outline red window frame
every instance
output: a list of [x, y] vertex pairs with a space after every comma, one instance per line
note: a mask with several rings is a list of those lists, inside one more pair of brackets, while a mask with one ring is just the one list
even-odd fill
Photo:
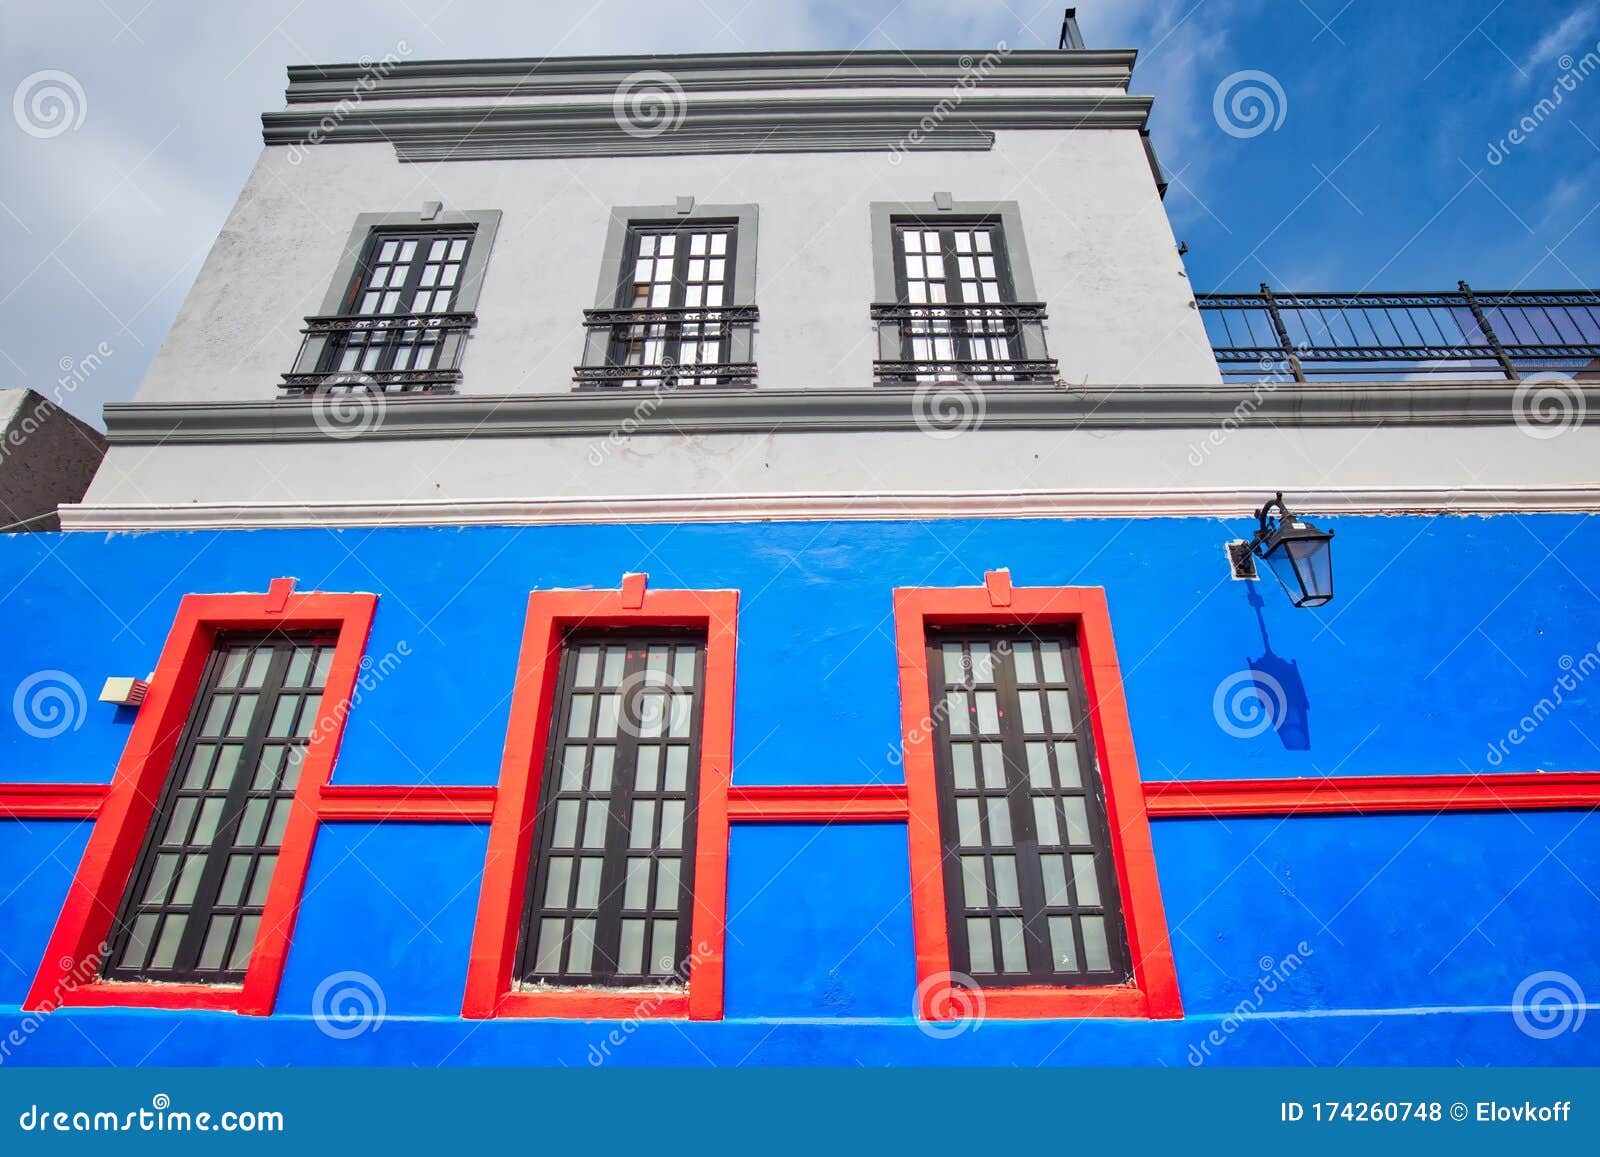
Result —
[[[462, 1010], [464, 1018], [539, 1017], [594, 1019], [681, 1018], [716, 1021], [722, 1017], [729, 821], [728, 800], [731, 774], [738, 592], [734, 591], [644, 591], [642, 576], [627, 576], [620, 590], [537, 591], [530, 595], [495, 806], [490, 831]], [[540, 786], [548, 748], [563, 637], [573, 627], [691, 627], [705, 630], [706, 642], [691, 948], [687, 983], [683, 989], [618, 990], [598, 987], [516, 991], [512, 977], [522, 922]]]
[[927, 641], [929, 627], [988, 627], [1066, 624], [1075, 628], [1097, 759], [1103, 783], [1127, 938], [1135, 972], [1132, 984], [1114, 986], [981, 988], [983, 1015], [996, 1018], [1123, 1017], [1174, 1019], [1183, 1015], [1157, 874], [1145, 803], [1104, 589], [1083, 587], [1011, 588], [1006, 572], [990, 572], [983, 588], [896, 588], [894, 606], [901, 697], [913, 917], [921, 1016], [934, 1022], [971, 1014], [971, 1000], [953, 994], [932, 726]]
[[[275, 579], [266, 594], [186, 595], [182, 601], [109, 788], [24, 1007], [123, 1006], [184, 1010], [215, 1010], [262, 1016], [271, 1014], [282, 976], [318, 824], [320, 796], [331, 774], [378, 598], [375, 594], [293, 593], [293, 579]], [[100, 981], [100, 960], [186, 725], [217, 635], [224, 630], [335, 631], [337, 642], [258, 932], [242, 984]]]

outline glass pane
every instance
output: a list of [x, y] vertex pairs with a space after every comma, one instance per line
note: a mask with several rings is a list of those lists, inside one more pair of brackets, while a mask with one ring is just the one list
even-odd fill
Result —
[[1003, 750], [999, 743], [983, 743], [981, 747], [984, 787], [990, 790], [1004, 790], [1006, 785]]
[[539, 973], [554, 973], [559, 970], [565, 920], [558, 918], [545, 918], [540, 921], [536, 958], [534, 970]]
[[631, 919], [621, 921], [618, 972], [630, 975], [639, 975], [642, 970], [646, 920]]
[[215, 835], [217, 826], [220, 821], [225, 801], [218, 796], [204, 800], [190, 843], [196, 845], [210, 845]]
[[277, 847], [281, 845], [283, 835], [290, 816], [293, 803], [292, 799], [285, 798], [280, 800], [273, 806], [272, 817], [263, 844], [267, 846]]
[[676, 948], [675, 944], [677, 921], [673, 919], [657, 919], [652, 926], [651, 973], [657, 975], [671, 975], [676, 967]]
[[693, 712], [693, 700], [691, 695], [682, 694], [669, 696], [671, 707], [668, 723], [668, 735], [674, 738], [686, 738], [690, 737]]
[[622, 647], [609, 647], [606, 651], [603, 672], [603, 684], [611, 688], [620, 685], [623, 677], [626, 655], [626, 649]]
[[1051, 728], [1056, 734], [1072, 734], [1073, 728], [1068, 693], [1064, 690], [1051, 690], [1047, 693], [1050, 716]]
[[1068, 741], [1054, 743], [1057, 772], [1061, 787], [1066, 788], [1082, 788], [1082, 783], [1075, 743]]
[[988, 906], [985, 859], [981, 856], [962, 856], [960, 860], [962, 873], [964, 905], [969, 908], [984, 908]]
[[989, 840], [992, 846], [1004, 847], [1012, 845], [1012, 838], [1008, 799], [1002, 796], [986, 798]]
[[1032, 801], [1034, 813], [1036, 836], [1038, 843], [1043, 846], [1057, 846], [1060, 842], [1059, 828], [1053, 799], [1049, 797], [1041, 797], [1035, 796]]
[[1072, 928], [1072, 918], [1067, 916], [1051, 916], [1048, 920], [1048, 924], [1052, 954], [1052, 966], [1055, 971], [1074, 972], [1078, 970], [1076, 955], [1076, 948]]
[[253, 948], [261, 917], [254, 915], [248, 915], [241, 918], [227, 967], [234, 971], [244, 970], [247, 966]]
[[224, 695], [216, 695], [208, 707], [204, 720], [201, 725], [201, 733], [207, 735], [220, 735], [226, 723], [228, 712], [232, 702], [232, 696]]
[[1013, 856], [996, 856], [993, 862], [995, 881], [995, 902], [998, 907], [1020, 907], [1020, 901], [1015, 861]]
[[299, 646], [294, 649], [284, 681], [287, 686], [301, 687], [306, 685], [311, 671], [311, 665], [314, 654], [314, 647]]
[[188, 842], [187, 836], [191, 826], [196, 803], [193, 798], [180, 798], [174, 805], [171, 818], [162, 839], [163, 843], [169, 845], [182, 845]]
[[627, 860], [623, 906], [629, 910], [645, 910], [648, 906], [648, 889], [651, 860], [643, 857], [634, 857]]
[[980, 733], [991, 736], [999, 731], [999, 720], [997, 696], [993, 691], [978, 691], [975, 695], [977, 714], [977, 726]]
[[592, 909], [598, 906], [600, 898], [601, 874], [603, 860], [599, 857], [586, 857], [581, 861], [578, 879], [577, 892], [574, 907], [580, 909]]
[[243, 682], [245, 686], [254, 687], [259, 687], [264, 683], [271, 660], [272, 652], [270, 648], [263, 647], [254, 652]]
[[563, 750], [559, 786], [559, 790], [565, 792], [581, 791], [583, 784], [583, 774], [586, 750], [580, 746], [568, 746]]
[[547, 880], [543, 904], [547, 908], [567, 908], [570, 891], [572, 859], [568, 857], [552, 857], [548, 862]]
[[156, 914], [145, 914], [138, 917], [131, 928], [129, 940], [120, 961], [121, 965], [128, 968], [140, 968], [144, 965], [156, 924], [160, 917]]
[[678, 647], [675, 653], [672, 681], [681, 690], [693, 690], [695, 678], [696, 650], [691, 647]]
[[990, 919], [981, 917], [969, 917], [966, 922], [971, 968], [972, 972], [978, 974], [991, 974], [995, 972], [993, 947], [990, 932]]
[[993, 685], [995, 658], [988, 643], [975, 643], [970, 646], [970, 666], [974, 683], [981, 685]]
[[203, 788], [206, 784], [212, 760], [216, 752], [216, 746], [208, 744], [197, 744], [193, 750], [183, 782], [183, 787], [191, 789]]
[[681, 744], [667, 748], [667, 768], [664, 787], [669, 791], [681, 792], [687, 789], [687, 768], [689, 749]]
[[226, 734], [231, 738], [243, 738], [248, 732], [259, 697], [252, 694], [245, 694], [237, 697], [235, 709]]
[[965, 682], [965, 673], [962, 660], [963, 654], [961, 644], [946, 643], [942, 645], [941, 650], [945, 683], [949, 686], [959, 686]]
[[612, 784], [612, 776], [615, 754], [615, 749], [610, 746], [597, 746], [592, 749], [589, 791], [599, 794], [609, 794]]
[[187, 913], [176, 913], [167, 916], [163, 924], [159, 940], [150, 961], [150, 967], [154, 969], [169, 969], [173, 966], [177, 952], [188, 918]]
[[315, 728], [320, 707], [321, 695], [312, 694], [304, 697], [295, 734], [300, 737], [305, 738], [311, 737]]
[[1041, 668], [1046, 682], [1061, 683], [1066, 681], [1061, 645], [1057, 642], [1043, 642], [1039, 646]]
[[668, 858], [658, 861], [657, 868], [655, 904], [656, 909], [676, 910], [678, 904], [680, 883], [679, 870], [680, 861], [676, 858]]
[[186, 906], [192, 904], [195, 897], [207, 857], [203, 854], [194, 854], [185, 857], [177, 882], [169, 902], [177, 906]]
[[247, 803], [234, 841], [235, 845], [243, 847], [255, 845], [259, 839], [267, 813], [268, 801], [257, 799]]
[[1023, 729], [1027, 734], [1038, 734], [1045, 731], [1039, 691], [1021, 690], [1019, 694], [1021, 720]]
[[661, 812], [661, 831], [657, 846], [663, 849], [676, 850], [682, 846], [683, 823], [685, 806], [683, 800], [667, 800], [662, 803]]
[[966, 736], [971, 733], [971, 720], [969, 715], [967, 695], [959, 692], [949, 692], [946, 697], [946, 708], [948, 728], [952, 735]]
[[1052, 787], [1050, 770], [1048, 745], [1041, 742], [1029, 742], [1025, 746], [1029, 781], [1031, 788], [1048, 790]]
[[1085, 970], [1093, 972], [1110, 970], [1104, 918], [1100, 916], [1083, 916], [1080, 921], [1084, 943]]
[[630, 836], [630, 848], [647, 848], [652, 846], [655, 809], [655, 801], [651, 800], [636, 801]]
[[1074, 845], [1085, 845], [1091, 843], [1084, 801], [1082, 797], [1069, 796], [1061, 798], [1066, 819], [1067, 843]]
[[974, 768], [973, 748], [971, 744], [960, 743], [951, 745], [951, 754], [956, 789], [971, 790], [976, 786]]
[[604, 848], [608, 813], [606, 802], [602, 800], [591, 800], [586, 806], [584, 820], [583, 847], [590, 849]]
[[293, 734], [294, 723], [298, 704], [298, 696], [286, 694], [278, 698], [268, 730], [269, 735], [275, 737], [286, 737]]
[[236, 648], [226, 652], [219, 673], [218, 686], [224, 688], [232, 688], [237, 686], [245, 668], [249, 653], [248, 649]]
[[236, 917], [232, 915], [213, 916], [208, 925], [198, 964], [199, 968], [207, 970], [215, 970], [222, 967], [228, 943]]
[[1037, 682], [1037, 677], [1033, 644], [1025, 642], [1017, 644], [1013, 650], [1016, 680], [1020, 684], [1033, 684]]
[[1100, 904], [1100, 894], [1093, 855], [1073, 855], [1072, 860], [1077, 904], [1084, 906], [1095, 906]]
[[1040, 863], [1044, 894], [1044, 901], [1047, 906], [1066, 906], [1070, 903], [1067, 891], [1063, 857], [1058, 855], [1041, 856]]
[[242, 895], [251, 864], [251, 857], [247, 855], [234, 855], [229, 858], [223, 881], [218, 893], [217, 904], [224, 906], [232, 906], [238, 904]]
[[956, 800], [959, 845], [966, 847], [982, 847], [982, 840], [979, 821], [979, 804], [976, 799], [964, 798]]
[[1027, 971], [1026, 948], [1023, 936], [1023, 920], [1013, 917], [1002, 917], [997, 921], [1001, 942], [1003, 970], [1008, 973], [1021, 973]]
[[573, 973], [586, 973], [591, 971], [594, 951], [594, 937], [596, 922], [592, 919], [573, 920], [571, 943], [569, 955], [568, 970]]
[[558, 848], [572, 848], [576, 840], [579, 802], [571, 800], [564, 800], [557, 803], [552, 841], [552, 846]]
[[157, 856], [144, 893], [143, 903], [157, 905], [164, 903], [169, 888], [181, 857], [175, 854], [162, 854]]
[[584, 687], [592, 687], [599, 672], [599, 647], [587, 646], [578, 648], [575, 669], [575, 684]]
[[655, 792], [658, 787], [658, 772], [662, 749], [654, 744], [637, 748], [636, 763], [635, 790], [643, 792]]
[[247, 901], [249, 907], [263, 907], [266, 902], [276, 860], [276, 855], [266, 854], [258, 858]]
[[589, 735], [593, 709], [593, 696], [580, 694], [572, 697], [567, 733], [569, 737], [583, 738]]
[[617, 694], [605, 694], [598, 697], [599, 711], [595, 732], [597, 738], [615, 738], [618, 734], [622, 697]]

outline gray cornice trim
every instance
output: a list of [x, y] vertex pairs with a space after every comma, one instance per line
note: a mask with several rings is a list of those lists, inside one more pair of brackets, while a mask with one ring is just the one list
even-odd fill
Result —
[[[290, 527], [356, 527], [746, 522], [841, 520], [1017, 519], [1202, 517], [1241, 518], [1253, 516], [1261, 500], [1262, 487], [972, 491], [907, 491], [646, 495], [458, 500], [275, 501], [230, 503], [119, 503], [67, 504], [59, 508], [63, 531], [112, 532]], [[1342, 487], [1310, 482], [1287, 485], [1297, 511], [1315, 515], [1478, 515], [1544, 513], [1590, 513], [1600, 509], [1600, 489], [1592, 486], [1427, 486]]]
[[360, 94], [363, 100], [476, 98], [493, 99], [563, 95], [608, 95], [641, 70], [669, 73], [685, 92], [775, 89], [833, 89], [875, 87], [947, 87], [971, 78], [978, 62], [992, 61], [981, 80], [986, 87], [1127, 87], [1137, 53], [1131, 50], [1062, 52], [1045, 50], [999, 52], [998, 48], [961, 51], [742, 53], [535, 58], [390, 62], [380, 69], [371, 62], [289, 67], [287, 103], [334, 102]]
[[[684, 390], [674, 393], [584, 391], [562, 394], [385, 397], [380, 418], [361, 437], [371, 439], [451, 439], [477, 437], [645, 435], [843, 431], [914, 431], [927, 425], [929, 411], [938, 413], [938, 387], [845, 389]], [[1232, 428], [1236, 426], [1505, 426], [1517, 421], [1516, 384], [1480, 382], [1397, 383], [1078, 387], [992, 387], [982, 392], [982, 429]], [[281, 399], [244, 402], [107, 404], [104, 415], [111, 445], [296, 441], [320, 441], [327, 437], [318, 423], [318, 400]], [[1600, 412], [1600, 384], [1579, 384], [1590, 412]]]
[[358, 102], [338, 115], [307, 108], [263, 113], [263, 139], [267, 145], [386, 141], [394, 144], [401, 160], [647, 155], [719, 152], [869, 151], [988, 148], [994, 131], [1016, 129], [1142, 129], [1154, 98], [1123, 94], [999, 95], [975, 92], [966, 94], [945, 119], [935, 115], [936, 104], [927, 97], [882, 96], [847, 98], [760, 99], [685, 103], [680, 124], [651, 136], [626, 131], [610, 103], [530, 105], [462, 105], [388, 109]]

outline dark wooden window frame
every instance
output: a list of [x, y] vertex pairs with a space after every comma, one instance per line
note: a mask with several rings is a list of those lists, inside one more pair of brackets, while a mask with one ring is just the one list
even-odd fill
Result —
[[[979, 978], [984, 987], [1035, 985], [1119, 985], [1132, 981], [1104, 798], [1082, 686], [1076, 636], [1071, 627], [1016, 626], [1007, 628], [945, 628], [928, 632], [928, 666], [939, 778], [939, 809], [952, 965], [956, 970]], [[957, 798], [987, 799], [980, 768], [974, 789], [958, 788], [952, 762], [952, 742], [970, 742], [963, 737], [952, 737], [947, 712], [939, 709], [951, 689], [944, 678], [943, 645], [950, 643], [990, 643], [991, 653], [1007, 657], [992, 664], [999, 717], [1011, 841], [1003, 850], [989, 844], [963, 849], [958, 836]], [[1072, 715], [1071, 732], [1049, 731], [1024, 736], [1014, 651], [997, 647], [998, 643], [1060, 643], [1068, 675], [1063, 684], [1034, 684], [1067, 691]], [[968, 915], [1002, 915], [1022, 920], [1027, 969], [1015, 972], [974, 970], [966, 929]], [[1099, 971], [1054, 969], [1048, 921], [1051, 916], [1071, 917], [1076, 961], [1086, 961], [1081, 914], [1104, 916], [1109, 968]], [[1036, 828], [1034, 799], [1079, 796], [1084, 800], [1090, 842], [1078, 846], [1061, 841], [1042, 852]], [[1071, 741], [1081, 791], [1036, 791], [1030, 784], [1025, 747], [1030, 738], [1051, 745]], [[990, 903], [982, 909], [968, 909], [965, 903], [962, 858], [981, 854], [994, 881], [996, 855], [1012, 856], [1019, 896], [1017, 905], [1002, 905], [991, 882]], [[1043, 855], [1057, 855], [1068, 861], [1062, 884], [1069, 898], [1067, 905], [1048, 905], [1040, 866]], [[1093, 855], [1100, 903], [1086, 904], [1080, 900], [1070, 858], [1087, 853]], [[970, 745], [979, 747], [975, 706]]]
[[[706, 656], [704, 632], [651, 630], [573, 630], [563, 640], [534, 840], [537, 850], [530, 870], [516, 974], [522, 983], [606, 987], [683, 986], [687, 977], [687, 962], [692, 946], [695, 858]], [[590, 792], [561, 790], [560, 779], [569, 738], [563, 725], [571, 708], [579, 650], [586, 646], [615, 647], [621, 643], [628, 651], [620, 684], [624, 694], [618, 706], [619, 720], [634, 718], [632, 703], [642, 691], [646, 658], [652, 645], [679, 648], [691, 643], [695, 650], [688, 742], [674, 745], [664, 732], [658, 742], [623, 725], [617, 727], [607, 800], [608, 821], [603, 843], [598, 905], [593, 909], [597, 927], [593, 945], [596, 967], [577, 974], [563, 968], [541, 974], [534, 959], [541, 918], [570, 919], [580, 909], [573, 904], [549, 908], [544, 904], [552, 859], [559, 855], [575, 864], [584, 859], [583, 813], [598, 797]], [[679, 865], [672, 968], [665, 970], [650, 967], [654, 936], [643, 944], [645, 963], [642, 973], [621, 973], [615, 951], [624, 918], [646, 918], [652, 932], [663, 911], [650, 906], [646, 917], [625, 915], [625, 885], [628, 860], [647, 858], [631, 854], [630, 837], [634, 814], [638, 747], [650, 744], [687, 747], [680, 844], [674, 857]], [[555, 813], [560, 803], [582, 800], [572, 849], [555, 849]], [[668, 762], [664, 757], [657, 771], [653, 828], [657, 833], [663, 823], [660, 802], [679, 797], [662, 786]], [[652, 853], [652, 872], [647, 878], [646, 897], [653, 900], [661, 870]], [[571, 952], [570, 931], [563, 942], [562, 959]], [[567, 885], [569, 895], [577, 885], [576, 872]], [[587, 726], [597, 728], [598, 710]], [[578, 737], [590, 748], [594, 737]]]

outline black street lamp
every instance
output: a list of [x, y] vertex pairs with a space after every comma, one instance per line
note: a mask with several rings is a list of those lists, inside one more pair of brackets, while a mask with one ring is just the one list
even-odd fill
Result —
[[[1265, 503], [1257, 513], [1259, 528], [1250, 543], [1250, 549], [1258, 557], [1267, 562], [1296, 607], [1314, 607], [1326, 604], [1333, 596], [1331, 545], [1333, 532], [1321, 530], [1296, 518], [1284, 503], [1282, 491]], [[1275, 507], [1278, 514], [1269, 525], [1269, 518]]]

